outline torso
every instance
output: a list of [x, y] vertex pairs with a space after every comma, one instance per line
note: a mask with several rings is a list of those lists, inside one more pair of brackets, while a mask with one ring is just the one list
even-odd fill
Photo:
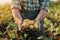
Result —
[[38, 10], [40, 7], [39, 0], [22, 0], [22, 5], [25, 10]]

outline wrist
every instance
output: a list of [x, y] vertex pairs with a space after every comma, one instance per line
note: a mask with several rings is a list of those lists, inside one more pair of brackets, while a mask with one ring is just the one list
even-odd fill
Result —
[[22, 20], [18, 20], [18, 24], [22, 24]]
[[20, 24], [22, 24], [22, 21], [17, 22]]
[[37, 19], [35, 19], [35, 22], [39, 23], [41, 22]]

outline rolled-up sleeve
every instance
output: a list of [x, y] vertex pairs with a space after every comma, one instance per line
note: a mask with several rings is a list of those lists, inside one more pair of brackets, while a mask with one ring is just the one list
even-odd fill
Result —
[[12, 0], [11, 2], [11, 6], [12, 10], [14, 8], [19, 8], [20, 2], [19, 0]]
[[50, 0], [44, 0], [41, 4], [41, 9], [43, 9], [47, 11], [48, 11], [48, 7], [50, 2]]

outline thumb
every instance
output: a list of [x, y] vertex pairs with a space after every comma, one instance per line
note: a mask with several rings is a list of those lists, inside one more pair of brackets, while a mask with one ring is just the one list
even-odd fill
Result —
[[41, 30], [41, 24], [39, 22], [39, 30]]
[[21, 31], [21, 27], [18, 27], [18, 30]]

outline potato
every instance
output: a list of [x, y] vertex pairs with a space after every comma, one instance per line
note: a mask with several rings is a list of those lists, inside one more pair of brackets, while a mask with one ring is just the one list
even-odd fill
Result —
[[27, 23], [23, 23], [22, 26], [24, 28], [28, 28], [29, 26], [29, 24]]
[[33, 25], [29, 25], [30, 29], [34, 29], [34, 26]]
[[22, 22], [28, 22], [29, 20], [30, 19], [26, 19]]
[[32, 20], [26, 19], [23, 21], [22, 28], [24, 30], [28, 30], [26, 29], [30, 30], [33, 30], [34, 28], [34, 21]]
[[26, 23], [23, 23], [22, 26], [26, 26]]
[[29, 24], [31, 25], [35, 23], [34, 22], [33, 20], [29, 20], [28, 23]]
[[34, 23], [34, 26], [35, 30], [38, 30], [39, 26], [38, 23]]

